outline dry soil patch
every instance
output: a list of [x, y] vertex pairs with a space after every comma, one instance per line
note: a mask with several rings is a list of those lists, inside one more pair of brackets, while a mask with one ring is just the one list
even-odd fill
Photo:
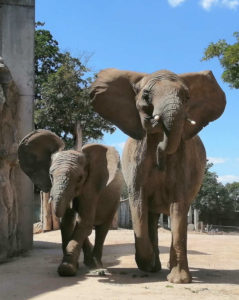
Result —
[[[171, 235], [167, 230], [159, 230], [159, 242], [161, 255], [162, 271], [154, 274], [143, 273], [137, 269], [134, 259], [134, 251], [133, 232], [129, 230], [111, 230], [106, 239], [103, 260], [105, 268], [104, 272], [90, 271], [81, 263], [79, 272], [76, 277], [68, 278], [59, 277], [56, 271], [61, 259], [60, 231], [39, 234], [34, 236], [34, 249], [22, 257], [15, 258], [7, 263], [0, 265], [0, 300], [45, 299], [69, 300], [76, 299], [180, 299], [239, 299], [239, 235], [213, 235], [189, 233], [188, 238], [188, 255], [190, 268], [193, 275], [193, 284], [177, 285], [167, 282], [166, 277], [168, 273], [167, 265]], [[91, 240], [94, 237], [92, 233]]]

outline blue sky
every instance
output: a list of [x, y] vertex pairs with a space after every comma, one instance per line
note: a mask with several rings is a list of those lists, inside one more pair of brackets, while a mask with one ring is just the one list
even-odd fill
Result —
[[[58, 42], [62, 51], [68, 51], [74, 56], [80, 57], [85, 56], [90, 57], [88, 65], [94, 73], [109, 67], [150, 73], [162, 69], [167, 69], [176, 73], [180, 73], [205, 70], [212, 70], [217, 80], [227, 95], [227, 106], [221, 118], [208, 125], [200, 134], [207, 152], [207, 156], [214, 164], [213, 170], [217, 173], [221, 182], [225, 183], [239, 180], [239, 90], [230, 89], [228, 84], [222, 82], [221, 77], [222, 69], [216, 59], [205, 62], [201, 62], [204, 50], [210, 42], [216, 42], [223, 37], [229, 43], [235, 43], [233, 32], [239, 31], [239, 0], [90, 0], [73, 0], [69, 1], [57, 0], [36, 0], [36, 21], [45, 22], [45, 28], [51, 31], [54, 37]], [[103, 143], [115, 146], [121, 152], [127, 136], [118, 130], [113, 134], [104, 136]]]

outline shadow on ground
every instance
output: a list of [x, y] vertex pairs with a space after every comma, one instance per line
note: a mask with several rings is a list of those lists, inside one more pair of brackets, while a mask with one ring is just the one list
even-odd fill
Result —
[[[120, 256], [130, 255], [135, 253], [135, 248], [134, 243], [130, 243], [126, 244], [124, 242], [124, 244], [106, 245], [104, 247], [104, 253], [108, 254], [112, 254], [112, 253], [116, 254], [120, 254]], [[191, 255], [208, 255], [208, 253], [196, 251], [194, 250], [188, 250], [188, 252], [187, 253]], [[160, 246], [159, 244], [160, 253], [164, 254], [167, 253], [169, 254], [170, 249], [168, 248], [170, 247]]]
[[[123, 244], [105, 245], [103, 251], [103, 256], [102, 260], [105, 267], [117, 266], [120, 262], [119, 257], [133, 255], [135, 254], [135, 247], [133, 243], [129, 243], [127, 244], [125, 243]], [[57, 255], [53, 256], [51, 262], [60, 263], [62, 256], [61, 247], [61, 243], [54, 243], [43, 241], [35, 241], [34, 244], [34, 249], [35, 251], [40, 250], [48, 250], [49, 254], [53, 251], [57, 251]], [[189, 250], [187, 254], [194, 255], [209, 255], [206, 253], [193, 250]], [[169, 247], [160, 246], [160, 252], [161, 254], [165, 254], [165, 253], [169, 255]], [[83, 258], [83, 252], [81, 251], [80, 261], [82, 262]], [[83, 263], [81, 265], [84, 267]]]
[[[90, 277], [99, 277], [99, 281], [107, 283], [133, 284], [137, 283], [150, 282], [165, 281], [169, 270], [163, 269], [157, 273], [147, 273], [141, 272], [135, 265], [135, 268], [122, 268], [124, 267], [117, 268], [117, 265], [122, 264], [121, 260], [119, 258], [123, 256], [134, 255], [135, 251], [134, 244], [130, 243], [126, 244], [104, 245], [104, 251], [103, 262], [106, 269], [107, 270], [103, 276], [97, 274], [97, 272], [91, 271], [82, 264], [82, 253], [81, 256], [81, 261], [79, 270], [76, 277], [77, 281], [82, 281]], [[193, 278], [193, 282], [197, 283], [228, 284], [239, 284], [239, 270], [218, 270], [198, 268], [190, 268]], [[58, 250], [59, 257], [54, 259], [56, 263], [60, 263], [61, 255], [61, 244], [59, 243], [41, 242], [39, 241], [34, 243], [34, 249], [48, 249], [57, 248]], [[188, 255], [210, 255], [207, 253], [193, 250], [189, 250]], [[160, 246], [160, 254], [169, 253], [169, 247]], [[62, 278], [69, 280], [74, 282], [73, 278]], [[56, 264], [55, 269], [58, 268]], [[54, 262], [53, 258], [52, 262]]]
[[[89, 271], [81, 262], [79, 270], [76, 277], [59, 277], [57, 273], [57, 269], [62, 257], [61, 244], [42, 241], [35, 241], [33, 250], [23, 257], [15, 259], [9, 263], [0, 265], [0, 291], [1, 299], [16, 299], [21, 300], [26, 299], [30, 299], [39, 295], [67, 287], [80, 286], [86, 280], [92, 277], [98, 278], [98, 281], [107, 284], [123, 284], [127, 285], [154, 282], [165, 282], [167, 285], [166, 277], [170, 270], [164, 269], [157, 273], [145, 273], [138, 270], [136, 266], [128, 268], [126, 267], [121, 267], [124, 263], [124, 257], [122, 263], [122, 256], [134, 255], [134, 243], [107, 245], [104, 248], [104, 253], [103, 262], [106, 268], [103, 272], [93, 271]], [[191, 268], [194, 283], [203, 284], [239, 284], [239, 270], [217, 270], [198, 268]], [[191, 250], [187, 252], [192, 255], [208, 255], [207, 253]], [[160, 247], [160, 253], [169, 253], [169, 247]]]
[[[167, 275], [169, 274], [169, 270], [163, 269], [156, 273], [146, 273], [142, 272], [136, 268], [107, 268], [107, 272], [104, 278], [99, 279], [100, 282], [114, 284], [131, 284], [157, 282], [166, 282]], [[201, 269], [190, 268], [193, 278], [193, 283], [206, 284], [232, 284], [239, 285], [239, 270], [221, 270]], [[87, 276], [92, 276], [91, 274]]]
[[211, 284], [232, 284], [239, 285], [239, 270], [215, 270], [211, 269], [195, 268], [190, 268], [193, 277], [193, 281], [197, 283], [201, 283], [206, 284], [204, 283]]

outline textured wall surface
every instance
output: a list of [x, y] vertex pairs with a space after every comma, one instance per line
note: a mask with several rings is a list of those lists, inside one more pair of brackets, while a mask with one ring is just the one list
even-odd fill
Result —
[[0, 261], [5, 260], [8, 256], [12, 256], [18, 251], [19, 247], [18, 222], [18, 197], [16, 189], [16, 172], [18, 168], [17, 159], [18, 134], [17, 131], [17, 102], [19, 101], [19, 97], [16, 86], [9, 75], [10, 74], [3, 64], [0, 63]]
[[29, 179], [22, 173], [17, 164], [16, 152], [19, 141], [28, 133], [33, 130], [33, 109], [34, 87], [34, 10], [35, 0], [0, 0], [0, 55], [3, 59], [4, 63], [10, 71], [8, 73], [2, 63], [0, 74], [0, 262], [7, 257], [32, 248], [32, 217], [33, 187]]

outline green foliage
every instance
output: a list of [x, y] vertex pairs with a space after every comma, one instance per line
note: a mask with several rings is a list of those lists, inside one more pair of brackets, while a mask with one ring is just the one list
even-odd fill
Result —
[[[89, 70], [79, 59], [71, 56], [69, 52], [61, 53], [58, 46], [58, 42], [54, 40], [50, 32], [46, 30], [41, 29], [35, 31], [35, 70], [36, 74], [35, 85], [35, 109], [34, 120], [36, 128], [44, 128], [53, 131], [64, 139], [68, 147], [73, 147], [76, 136], [76, 122], [79, 121], [83, 134], [83, 143], [93, 139], [99, 139], [103, 137], [102, 131], [113, 133], [115, 129], [111, 123], [106, 121], [94, 112], [90, 102], [89, 89], [91, 78], [86, 78], [86, 75]], [[42, 23], [37, 23], [37, 26], [42, 26]]]
[[227, 183], [226, 186], [225, 186], [228, 192], [230, 198], [233, 204], [233, 206], [235, 211], [239, 211], [239, 182], [234, 182], [232, 183]]
[[48, 80], [48, 75], [54, 73], [58, 68], [60, 64], [61, 53], [60, 53], [57, 41], [53, 39], [52, 35], [51, 35], [50, 31], [42, 29], [37, 29], [40, 25], [40, 27], [45, 24], [37, 21], [36, 26], [35, 35], [35, 91], [35, 97], [39, 99], [41, 98], [41, 85]]
[[204, 54], [202, 60], [208, 60], [217, 57], [220, 63], [224, 70], [223, 75], [222, 73], [222, 78], [224, 81], [229, 83], [231, 87], [238, 89], [239, 87], [239, 32], [234, 32], [234, 37], [236, 38], [236, 42], [233, 44], [229, 44], [223, 39], [215, 43], [210, 43], [208, 47], [205, 49]]
[[205, 172], [205, 174], [201, 188], [192, 207], [199, 209], [200, 216], [200, 220], [206, 223], [213, 224], [220, 224], [222, 219], [227, 217], [234, 211], [233, 204], [229, 196], [228, 191], [224, 185], [218, 182], [216, 173], [209, 171], [213, 164], [208, 163]]

